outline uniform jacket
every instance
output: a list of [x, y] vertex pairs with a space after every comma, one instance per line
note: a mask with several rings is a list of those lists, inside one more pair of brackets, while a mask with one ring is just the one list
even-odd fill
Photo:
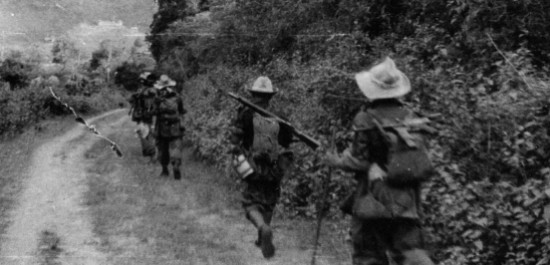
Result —
[[245, 154], [249, 162], [257, 173], [258, 177], [270, 180], [280, 180], [285, 173], [285, 169], [289, 168], [291, 161], [291, 156], [289, 152], [285, 150], [291, 145], [293, 137], [291, 129], [283, 124], [279, 123], [279, 129], [276, 139], [277, 143], [281, 148], [275, 159], [269, 159], [265, 157], [258, 157], [253, 154], [251, 150], [255, 139], [254, 124], [254, 115], [259, 115], [247, 107], [241, 106], [237, 111], [237, 116], [232, 122], [232, 127], [230, 141], [238, 150], [238, 152]]
[[156, 89], [152, 87], [142, 87], [139, 91], [133, 94], [129, 100], [132, 107], [131, 113], [132, 115], [132, 120], [138, 122], [144, 122], [150, 124], [152, 121], [153, 112], [154, 108], [155, 100], [157, 93]]
[[153, 113], [156, 117], [155, 133], [160, 137], [182, 137], [184, 130], [182, 116], [187, 112], [183, 106], [183, 102], [181, 98], [178, 93], [174, 92], [168, 92], [168, 94], [157, 97]]
[[[372, 121], [373, 117], [365, 110], [358, 112], [354, 119], [354, 138], [352, 144], [339, 156], [336, 166], [345, 169], [356, 172], [355, 177], [358, 183], [357, 187], [353, 194], [349, 196], [342, 206], [342, 210], [346, 213], [351, 214], [355, 203], [363, 196], [369, 193], [386, 208], [392, 217], [397, 218], [404, 218], [417, 219], [421, 216], [420, 209], [420, 188], [418, 185], [403, 187], [394, 187], [381, 180], [376, 180], [369, 184], [368, 171], [371, 165], [375, 163], [379, 165], [383, 170], [387, 160], [388, 151], [382, 136]], [[377, 100], [369, 108], [403, 108], [404, 106], [396, 100]]]

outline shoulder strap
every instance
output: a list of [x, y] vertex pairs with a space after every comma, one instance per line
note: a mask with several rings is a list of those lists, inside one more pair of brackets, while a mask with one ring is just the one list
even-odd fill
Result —
[[375, 114], [373, 109], [366, 109], [366, 111], [368, 114], [372, 116], [372, 121], [379, 132], [385, 139], [388, 142], [392, 141], [391, 140], [386, 131], [382, 125], [380, 121], [380, 118]]
[[408, 121], [411, 121], [415, 123], [421, 122], [414, 118], [404, 120], [396, 123], [396, 122], [389, 121], [386, 119], [380, 118], [375, 112], [375, 110], [369, 109], [366, 111], [373, 117], [373, 121], [380, 132], [387, 138], [388, 138], [385, 128], [390, 128], [396, 132], [397, 136], [405, 142], [408, 147], [412, 148], [416, 148], [417, 144], [415, 143], [414, 138], [409, 132], [409, 126], [411, 126]]

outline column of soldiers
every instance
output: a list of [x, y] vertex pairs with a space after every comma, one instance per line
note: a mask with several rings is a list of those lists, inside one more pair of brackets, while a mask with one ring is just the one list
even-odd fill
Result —
[[181, 179], [181, 155], [183, 147], [182, 142], [183, 134], [185, 130], [184, 125], [184, 116], [186, 112], [184, 108], [182, 99], [177, 91], [175, 90], [176, 82], [165, 75], [161, 75], [159, 78], [155, 75], [147, 72], [140, 75], [140, 79], [141, 87], [130, 99], [131, 108], [130, 113], [132, 120], [138, 123], [137, 135], [140, 140], [143, 155], [157, 158], [161, 165], [161, 177], [168, 177], [170, 173], [169, 166], [172, 166], [173, 177], [178, 180]]
[[[427, 153], [423, 133], [432, 131], [424, 118], [419, 117], [403, 103], [399, 99], [411, 91], [410, 82], [406, 75], [398, 69], [392, 59], [384, 58], [368, 70], [357, 74], [355, 78], [359, 89], [370, 102], [353, 117], [352, 128], [353, 140], [347, 149], [340, 154], [330, 152], [325, 155], [324, 164], [354, 172], [358, 185], [341, 207], [344, 212], [352, 216], [350, 231], [352, 244], [352, 265], [400, 264], [411, 265], [434, 265], [425, 249], [424, 233], [421, 227], [420, 186], [433, 172]], [[270, 100], [279, 91], [266, 76], [258, 78], [248, 90], [251, 104], [239, 107], [233, 121], [229, 140], [233, 145], [231, 152], [235, 168], [246, 185], [242, 193], [242, 204], [246, 217], [258, 231], [255, 243], [266, 259], [275, 256], [271, 223], [273, 212], [280, 195], [281, 181], [287, 173], [293, 162], [292, 152], [288, 150], [291, 144], [303, 138], [297, 137], [297, 131], [279, 115], [277, 120], [268, 114], [276, 113], [271, 109]], [[181, 137], [183, 133], [182, 117], [185, 113], [180, 97], [172, 88], [176, 83], [163, 75], [153, 86], [158, 89], [151, 127], [156, 137], [162, 168], [162, 176], [168, 175], [168, 162], [172, 163], [175, 178], [180, 179], [179, 167], [181, 163]], [[259, 112], [258, 108], [266, 111]]]

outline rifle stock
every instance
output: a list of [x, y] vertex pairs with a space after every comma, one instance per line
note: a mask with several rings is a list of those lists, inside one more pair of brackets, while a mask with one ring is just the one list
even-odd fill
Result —
[[292, 129], [292, 133], [301, 141], [303, 142], [311, 148], [315, 150], [320, 146], [320, 143], [316, 140], [295, 128], [292, 124], [287, 121], [268, 111], [258, 106], [246, 99], [242, 97], [231, 92], [224, 92], [225, 94], [234, 99], [235, 99], [244, 105], [250, 108], [261, 115], [269, 117], [274, 119], [278, 122], [287, 126]]

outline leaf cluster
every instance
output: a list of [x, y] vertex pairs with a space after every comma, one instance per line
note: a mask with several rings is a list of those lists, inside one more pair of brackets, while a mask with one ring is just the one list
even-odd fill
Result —
[[[261, 1], [249, 0], [220, 4], [207, 23], [183, 17], [165, 30], [169, 33], [199, 32], [204, 29], [216, 36], [172, 34], [158, 58], [171, 58], [162, 61], [164, 69], [170, 69], [187, 81], [182, 92], [191, 110], [189, 114], [190, 131], [197, 155], [218, 165], [229, 173], [227, 136], [229, 123], [236, 105], [216, 91], [222, 89], [241, 93], [258, 75], [268, 75], [281, 92], [272, 100], [276, 108], [284, 109], [291, 121], [308, 133], [327, 143], [335, 131], [337, 149], [341, 151], [350, 140], [350, 122], [363, 102], [337, 100], [327, 95], [336, 95], [347, 98], [363, 98], [354, 81], [354, 73], [364, 70], [385, 56], [391, 56], [411, 81], [413, 92], [404, 99], [421, 113], [438, 113], [431, 124], [439, 131], [431, 140], [431, 155], [439, 173], [424, 189], [426, 227], [436, 248], [435, 258], [442, 264], [546, 264], [549, 258], [548, 245], [549, 235], [548, 224], [550, 171], [548, 167], [549, 133], [548, 77], [544, 65], [549, 59], [549, 47], [540, 47], [547, 39], [550, 6], [545, 1], [425, 0], [359, 1], [351, 0]], [[353, 189], [354, 180], [339, 170], [332, 173], [330, 186], [321, 185], [329, 172], [320, 164], [322, 153], [313, 153], [303, 146], [295, 145], [295, 169], [283, 185], [281, 203], [286, 215], [313, 217], [324, 209], [318, 202], [328, 190], [331, 213], [337, 213], [338, 205]]]

